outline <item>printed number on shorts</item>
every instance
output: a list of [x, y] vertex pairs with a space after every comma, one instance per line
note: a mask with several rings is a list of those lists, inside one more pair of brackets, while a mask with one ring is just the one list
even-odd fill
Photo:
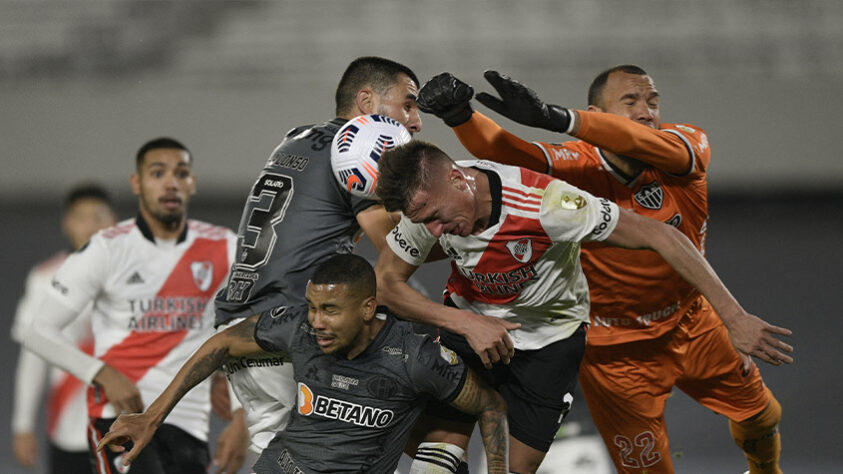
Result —
[[[652, 432], [646, 431], [635, 436], [634, 441], [625, 436], [617, 435], [614, 438], [614, 444], [619, 450], [621, 461], [624, 466], [636, 468], [652, 466], [661, 460], [661, 455], [658, 451], [654, 451], [655, 443], [655, 438]], [[636, 447], [641, 448], [640, 451], [639, 459], [635, 459], [632, 454]]]
[[247, 206], [248, 218], [243, 221], [239, 230], [240, 252], [237, 267], [252, 270], [259, 268], [266, 263], [277, 240], [275, 226], [284, 219], [285, 212], [293, 196], [293, 181], [291, 177], [279, 174], [264, 172], [257, 180], [251, 191]]

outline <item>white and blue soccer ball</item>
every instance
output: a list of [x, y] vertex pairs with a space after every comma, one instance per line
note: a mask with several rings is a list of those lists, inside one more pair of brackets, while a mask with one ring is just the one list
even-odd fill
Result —
[[331, 154], [331, 164], [334, 175], [342, 187], [354, 195], [369, 199], [376, 199], [375, 188], [378, 177], [378, 161], [385, 151], [411, 141], [411, 135], [407, 129], [397, 121], [384, 115], [360, 115], [348, 122], [338, 131], [333, 140]]

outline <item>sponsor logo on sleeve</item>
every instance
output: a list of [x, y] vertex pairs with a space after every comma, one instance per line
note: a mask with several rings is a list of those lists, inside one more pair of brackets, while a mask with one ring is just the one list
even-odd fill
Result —
[[603, 234], [607, 228], [612, 219], [611, 206], [610, 202], [603, 198], [599, 199], [600, 207], [600, 217], [599, 222], [592, 231], [592, 235], [599, 236]]
[[696, 130], [688, 126], [679, 124], [680, 125], [676, 125], [676, 128], [678, 128], [683, 131], [693, 134], [696, 133]]
[[54, 277], [51, 281], [51, 286], [58, 291], [63, 295], [65, 295], [68, 293], [69, 289], [55, 278]]
[[420, 250], [414, 246], [409, 242], [405, 239], [403, 233], [399, 230], [399, 226], [395, 226], [391, 232], [391, 236], [397, 247], [403, 251], [408, 255], [413, 258], [418, 258], [420, 255]]
[[[574, 152], [565, 148], [552, 148], [553, 157], [554, 161], [558, 161], [562, 160], [566, 161], [571, 160], [576, 160], [580, 157], [578, 152]], [[561, 144], [556, 146], [562, 146]]]

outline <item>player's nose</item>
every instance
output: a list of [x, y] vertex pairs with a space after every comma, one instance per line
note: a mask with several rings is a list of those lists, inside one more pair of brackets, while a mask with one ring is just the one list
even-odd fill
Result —
[[421, 131], [422, 127], [422, 121], [421, 117], [417, 108], [413, 108], [409, 115], [409, 119], [405, 125], [408, 130], [412, 133], [417, 133]]
[[432, 221], [434, 222], [429, 222], [425, 224], [425, 225], [432, 235], [438, 238], [442, 235], [444, 227], [442, 223], [438, 221]]

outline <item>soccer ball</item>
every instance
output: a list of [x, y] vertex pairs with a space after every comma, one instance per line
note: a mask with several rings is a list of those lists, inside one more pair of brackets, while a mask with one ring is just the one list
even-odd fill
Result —
[[405, 127], [394, 119], [384, 116], [375, 114], [358, 116], [348, 122], [338, 131], [333, 140], [331, 154], [331, 165], [335, 177], [343, 188], [356, 196], [369, 199], [376, 199], [375, 187], [378, 177], [378, 162], [383, 152], [410, 141], [411, 135]]

